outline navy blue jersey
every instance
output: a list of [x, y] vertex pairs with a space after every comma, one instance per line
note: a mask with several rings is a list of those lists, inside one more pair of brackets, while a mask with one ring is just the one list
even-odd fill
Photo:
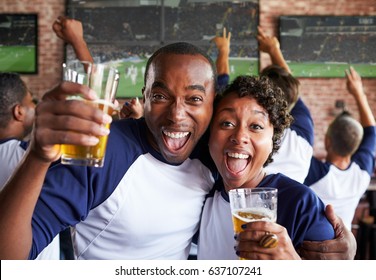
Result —
[[358, 149], [351, 158], [351, 162], [348, 168], [344, 170], [339, 169], [334, 165], [329, 162], [324, 162], [312, 156], [310, 169], [307, 177], [305, 180], [305, 184], [311, 187], [326, 204], [333, 204], [336, 214], [342, 218], [347, 228], [351, 230], [351, 224], [358, 204], [360, 199], [366, 190], [370, 182], [375, 166], [375, 161], [374, 159], [376, 147], [376, 128], [374, 126], [364, 128], [364, 133], [362, 141]]
[[192, 237], [197, 230], [205, 197], [211, 189], [214, 182], [206, 141], [199, 143], [189, 159], [179, 165], [172, 165], [166, 162], [162, 156], [149, 145], [146, 135], [146, 124], [144, 119], [137, 120], [129, 119], [115, 122], [111, 125], [104, 166], [103, 168], [62, 165], [58, 163], [53, 165], [48, 172], [42, 191], [37, 203], [32, 222], [33, 236], [33, 245], [29, 257], [34, 258], [52, 239], [57, 233], [68, 226], [73, 226], [73, 242], [76, 258], [81, 259], [187, 259]]
[[[325, 216], [325, 207], [322, 201], [318, 197], [310, 188], [295, 181], [281, 174], [273, 174], [265, 177], [256, 188], [271, 187], [278, 188], [277, 223], [285, 227], [296, 250], [304, 240], [319, 241], [331, 239], [335, 237], [334, 229]], [[228, 194], [224, 189], [221, 181], [219, 179], [216, 184], [216, 188], [206, 200], [201, 221], [198, 246], [198, 259], [238, 259], [234, 249], [235, 244], [230, 205]]]

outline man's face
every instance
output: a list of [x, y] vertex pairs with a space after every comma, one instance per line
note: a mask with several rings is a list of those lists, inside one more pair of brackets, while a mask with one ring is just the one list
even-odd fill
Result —
[[149, 131], [148, 139], [152, 146], [160, 152], [168, 162], [179, 164], [186, 160], [209, 125], [212, 116], [215, 93], [213, 72], [210, 64], [202, 55], [192, 55], [160, 54], [154, 60], [149, 69], [145, 87], [143, 92], [145, 101], [144, 108], [144, 115]]
[[273, 127], [269, 120], [268, 112], [251, 97], [245, 97], [239, 98], [236, 93], [231, 93], [221, 100], [217, 107], [211, 126], [210, 134], [209, 147], [210, 153], [222, 177], [227, 191], [228, 190], [241, 187], [256, 187], [262, 178], [263, 172], [263, 166], [272, 150], [273, 144]]

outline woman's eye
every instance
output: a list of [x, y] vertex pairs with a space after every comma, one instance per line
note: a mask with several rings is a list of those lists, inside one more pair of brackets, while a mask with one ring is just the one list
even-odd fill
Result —
[[250, 127], [251, 129], [256, 130], [262, 130], [263, 128], [263, 127], [257, 124], [252, 124]]
[[224, 127], [233, 127], [234, 126], [233, 123], [232, 123], [228, 121], [225, 121], [221, 123], [221, 126]]

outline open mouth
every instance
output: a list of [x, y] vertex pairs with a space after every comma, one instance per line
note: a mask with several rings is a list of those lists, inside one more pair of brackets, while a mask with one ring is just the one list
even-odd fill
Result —
[[164, 138], [166, 145], [170, 150], [175, 151], [180, 150], [187, 142], [190, 136], [190, 132], [173, 132], [163, 131]]
[[248, 154], [240, 153], [228, 152], [227, 155], [226, 163], [227, 167], [231, 172], [236, 174], [241, 172], [244, 171], [247, 166], [250, 159], [250, 155]]

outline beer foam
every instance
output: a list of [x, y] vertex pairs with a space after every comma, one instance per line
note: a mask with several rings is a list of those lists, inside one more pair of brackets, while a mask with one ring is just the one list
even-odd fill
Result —
[[115, 109], [115, 104], [109, 101], [102, 99], [95, 99], [97, 100], [88, 101], [88, 102], [96, 104], [99, 104], [110, 107], [114, 109]]
[[270, 221], [275, 222], [276, 220], [275, 214], [271, 211], [267, 209], [263, 208], [247, 208], [243, 209], [237, 209], [232, 212], [232, 215], [238, 219], [246, 223], [256, 221]]

